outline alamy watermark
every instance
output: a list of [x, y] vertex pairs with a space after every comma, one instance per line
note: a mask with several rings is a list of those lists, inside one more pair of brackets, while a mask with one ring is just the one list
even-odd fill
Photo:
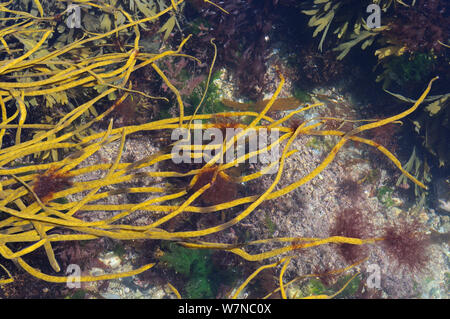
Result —
[[66, 275], [68, 275], [66, 281], [66, 286], [71, 289], [78, 288], [82, 287], [81, 286], [80, 282], [81, 274], [81, 269], [79, 265], [75, 264], [69, 264], [66, 270]]
[[377, 264], [369, 264], [367, 267], [367, 272], [370, 273], [366, 281], [366, 284], [369, 289], [375, 288], [377, 289], [381, 289], [381, 273], [380, 266]]
[[179, 128], [172, 131], [171, 138], [175, 142], [171, 152], [172, 161], [176, 164], [185, 163], [201, 163], [208, 162], [215, 157], [215, 163], [233, 163], [234, 161], [235, 166], [245, 162], [253, 164], [257, 163], [270, 165], [270, 169], [264, 170], [265, 174], [272, 174], [276, 172], [278, 168], [278, 163], [281, 156], [279, 141], [279, 130], [275, 129], [249, 129], [245, 131], [241, 128], [237, 128], [229, 127], [221, 129], [214, 127], [202, 129], [202, 121], [193, 121], [193, 130], [189, 130], [185, 128]]
[[71, 29], [76, 28], [81, 28], [81, 6], [76, 4], [69, 4], [67, 8], [67, 12], [70, 13], [70, 14], [66, 20], [66, 23], [67, 27]]
[[367, 6], [366, 12], [371, 14], [367, 17], [366, 21], [366, 25], [371, 29], [377, 28], [381, 27], [381, 9], [379, 5], [375, 4], [371, 4]]

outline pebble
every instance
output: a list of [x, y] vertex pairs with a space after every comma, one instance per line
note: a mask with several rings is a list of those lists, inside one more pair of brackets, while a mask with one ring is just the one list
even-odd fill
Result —
[[426, 223], [428, 221], [429, 217], [425, 212], [423, 212], [419, 214], [419, 218], [421, 222], [422, 221], [424, 223]]
[[121, 264], [122, 261], [121, 260], [119, 256], [112, 254], [114, 253], [109, 252], [103, 258], [99, 258], [101, 262], [113, 269], [114, 269], [118, 268]]
[[401, 199], [396, 197], [392, 197], [393, 206], [399, 207], [403, 205], [404, 203], [405, 202]]
[[92, 276], [99, 276], [104, 275], [105, 271], [104, 270], [100, 268], [95, 267], [91, 269], [89, 273]]
[[166, 294], [164, 290], [163, 289], [159, 287], [155, 287], [154, 289], [149, 289], [149, 295], [153, 296], [152, 297], [152, 299], [163, 299], [163, 298]]
[[138, 289], [135, 294], [135, 298], [137, 298], [138, 299], [143, 297], [143, 295], [140, 291], [139, 289]]
[[390, 210], [391, 214], [396, 217], [398, 217], [403, 211], [403, 210], [397, 207], [392, 207]]

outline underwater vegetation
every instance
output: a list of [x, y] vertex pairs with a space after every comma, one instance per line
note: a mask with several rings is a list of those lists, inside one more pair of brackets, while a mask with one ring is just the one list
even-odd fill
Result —
[[[191, 21], [194, 35], [199, 28], [203, 36], [194, 40], [200, 42], [193, 51], [195, 56], [204, 56], [207, 46], [201, 44], [207, 44], [213, 37], [218, 46], [225, 49], [218, 51], [217, 68], [225, 67], [231, 70], [236, 78], [239, 96], [245, 97], [254, 100], [258, 100], [262, 98], [265, 86], [264, 75], [267, 69], [266, 63], [269, 46], [266, 36], [271, 33], [274, 23], [283, 16], [273, 11], [284, 1], [270, 0], [233, 0], [220, 2], [221, 10], [202, 1], [192, 1], [189, 5], [195, 18]], [[190, 19], [189, 12], [186, 17]]]
[[[305, 15], [309, 17], [308, 26], [313, 29], [312, 36], [318, 39], [318, 49], [322, 55], [337, 53], [337, 60], [358, 59], [348, 53], [361, 50], [377, 58], [371, 62], [372, 70], [376, 75], [375, 81], [381, 83], [383, 89], [399, 100], [411, 102], [410, 95], [420, 89], [424, 80], [437, 74], [441, 75], [443, 82], [449, 82], [449, 43], [450, 19], [448, 1], [441, 0], [393, 1], [388, 0], [375, 2], [380, 8], [381, 25], [372, 29], [366, 24], [370, 13], [366, 9], [373, 1], [310, 0], [299, 5]], [[433, 156], [424, 156], [420, 158], [422, 167], [433, 165], [441, 167], [448, 167], [449, 158], [446, 143], [437, 137], [449, 135], [448, 117], [448, 87], [439, 84], [438, 94], [426, 100], [428, 105], [415, 114], [412, 119], [417, 133], [416, 140]]]
[[188, 298], [213, 298], [213, 292], [209, 282], [209, 277], [211, 274], [213, 269], [210, 258], [210, 252], [206, 250], [193, 250], [172, 244], [168, 246], [168, 252], [161, 257], [161, 261], [165, 262], [178, 273], [188, 278], [188, 281], [185, 288]]
[[445, 13], [447, 8], [443, 0], [425, 0], [413, 1], [409, 4], [402, 1], [394, 0], [377, 1], [377, 5], [381, 9], [383, 21], [381, 25], [374, 28], [369, 27], [367, 23], [368, 14], [367, 7], [374, 2], [369, 0], [364, 1], [318, 0], [304, 2], [302, 13], [312, 17], [308, 20], [308, 26], [314, 28], [313, 38], [321, 34], [318, 50], [323, 50], [326, 37], [333, 37], [334, 43], [343, 42], [333, 50], [341, 52], [337, 59], [343, 59], [354, 46], [360, 45], [363, 50], [377, 42], [379, 48], [375, 53], [380, 60], [392, 55], [400, 56], [405, 52], [431, 52], [440, 53], [444, 48], [448, 34], [448, 17]]
[[[389, 160], [411, 182], [423, 189], [428, 188], [403, 167], [401, 162], [383, 145], [362, 134], [409, 117], [423, 104], [438, 77], [432, 78], [414, 101], [394, 115], [377, 120], [359, 120], [351, 130], [329, 127], [330, 121], [345, 123], [344, 119], [319, 117], [304, 121], [295, 120], [295, 116], [322, 105], [318, 103], [302, 105], [297, 98], [283, 98], [279, 95], [286, 81], [282, 72], [278, 72], [279, 81], [270, 99], [252, 103], [222, 100], [223, 106], [203, 104], [218, 102], [218, 87], [208, 88], [215, 76], [213, 62], [218, 54], [227, 55], [234, 61], [234, 30], [226, 30], [226, 25], [254, 24], [253, 34], [264, 35], [266, 25], [261, 20], [278, 1], [251, 1], [246, 8], [241, 0], [215, 4], [211, 1], [194, 2], [203, 17], [210, 17], [210, 10], [220, 10], [224, 15], [209, 18], [218, 21], [206, 38], [214, 58], [193, 57], [184, 51], [193, 35], [185, 35], [173, 46], [149, 47], [148, 38], [170, 39], [172, 30], [176, 29], [185, 1], [134, 1], [136, 13], [131, 15], [123, 6], [114, 6], [117, 1], [101, 2], [72, 1], [85, 6], [84, 11], [102, 12], [101, 30], [88, 31], [66, 43], [55, 30], [66, 11], [57, 16], [47, 16], [48, 3], [33, 0], [31, 13], [7, 3], [0, 4], [1, 21], [0, 108], [0, 288], [15, 283], [14, 271], [2, 264], [14, 265], [35, 278], [51, 283], [66, 284], [68, 280], [54, 250], [55, 245], [98, 241], [106, 238], [128, 243], [134, 240], [161, 242], [166, 253], [150, 262], [122, 272], [110, 270], [102, 275], [82, 274], [79, 279], [83, 283], [130, 277], [155, 268], [156, 264], [170, 268], [185, 279], [185, 287], [170, 286], [176, 297], [203, 298], [215, 298], [218, 289], [210, 279], [218, 272], [211, 260], [211, 250], [229, 254], [257, 267], [247, 278], [243, 278], [226, 293], [229, 298], [238, 298], [251, 281], [266, 269], [277, 269], [277, 288], [267, 294], [279, 292], [282, 298], [287, 298], [286, 289], [295, 281], [313, 275], [303, 274], [286, 283], [284, 277], [287, 267], [300, 251], [329, 244], [341, 251], [349, 265], [345, 268], [329, 270], [337, 276], [362, 264], [371, 245], [385, 245], [387, 253], [414, 272], [427, 262], [423, 232], [414, 224], [403, 222], [388, 227], [380, 235], [371, 233], [369, 223], [359, 217], [356, 208], [341, 211], [335, 228], [328, 237], [277, 237], [268, 217], [269, 237], [225, 243], [220, 236], [242, 222], [265, 202], [280, 198], [300, 188], [318, 176], [350, 142], [371, 147]], [[135, 158], [124, 157], [131, 140], [141, 137], [152, 140], [159, 134], [164, 138], [176, 129], [183, 129], [193, 135], [211, 128], [224, 129], [237, 127], [243, 129], [230, 139], [207, 145], [182, 145], [183, 140], [171, 141], [151, 154]], [[331, 136], [335, 138], [320, 163], [288, 185], [281, 186], [286, 164], [298, 150], [292, 148], [293, 141], [302, 136], [310, 136], [319, 140]], [[220, 162], [220, 152], [205, 158], [184, 170], [163, 168], [165, 163], [173, 160], [172, 150], [179, 146], [191, 161], [199, 158], [199, 151], [218, 149], [225, 153], [234, 153], [234, 145], [256, 134], [276, 130], [281, 134], [266, 146], [251, 150], [226, 163]], [[166, 66], [173, 59], [185, 59], [209, 64], [207, 80], [196, 82], [203, 92], [199, 95], [196, 87], [182, 95], [178, 82], [184, 74], [173, 65]], [[159, 118], [131, 122], [125, 117], [132, 112], [141, 112], [146, 104], [172, 103], [172, 109]], [[343, 278], [332, 290], [311, 288], [309, 298], [332, 298], [349, 289], [355, 291], [357, 273]], [[241, 163], [264, 153], [280, 145], [280, 156], [272, 162], [253, 171], [232, 169]], [[238, 61], [241, 66], [251, 60], [255, 67], [263, 66], [262, 56], [253, 54], [263, 48], [262, 39], [244, 52]], [[247, 182], [258, 182], [273, 168], [275, 172], [269, 186], [258, 192], [251, 189], [245, 195], [238, 190]], [[339, 187], [344, 196], [359, 196], [359, 183], [348, 179]], [[134, 75], [145, 71], [153, 77], [155, 87], [144, 87]], [[44, 116], [30, 120], [30, 112], [44, 113], [57, 108], [51, 121]], [[229, 34], [229, 41], [218, 46], [211, 38], [222, 32]], [[256, 21], [229, 14], [253, 9]], [[90, 161], [103, 149], [111, 151], [111, 158]], [[193, 223], [198, 217], [211, 216], [212, 224]], [[124, 202], [122, 195], [135, 195], [136, 202]], [[46, 268], [35, 259], [36, 253], [46, 260]], [[177, 178], [187, 180], [186, 185], [172, 181]], [[262, 92], [247, 91], [247, 95], [257, 96]], [[189, 95], [191, 104], [187, 110], [185, 100]], [[240, 75], [241, 86], [249, 79]], [[165, 91], [165, 96], [151, 95]], [[262, 248], [256, 254], [252, 247]], [[58, 45], [48, 44], [52, 38]], [[45, 151], [47, 156], [36, 160]], [[229, 105], [231, 111], [220, 108]], [[276, 110], [289, 112], [272, 114]]]
[[223, 269], [215, 264], [212, 257], [213, 253], [209, 250], [189, 249], [172, 243], [168, 243], [166, 251], [160, 260], [165, 263], [177, 273], [183, 275], [187, 280], [185, 288], [186, 294], [186, 298], [192, 299], [207, 298], [213, 298], [217, 295], [220, 281], [228, 281], [232, 282], [235, 276], [231, 270]]

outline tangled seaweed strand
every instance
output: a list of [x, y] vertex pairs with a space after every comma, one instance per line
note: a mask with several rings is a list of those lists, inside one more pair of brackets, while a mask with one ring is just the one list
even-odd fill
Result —
[[[189, 37], [185, 38], [176, 50], [151, 55], [139, 52], [139, 23], [154, 20], [173, 9], [183, 1], [172, 1], [172, 6], [156, 15], [135, 21], [127, 14], [129, 23], [106, 33], [85, 38], [44, 56], [31, 58], [33, 52], [37, 52], [52, 31], [35, 30], [31, 32], [44, 32], [42, 40], [33, 48], [17, 58], [3, 62], [0, 66], [0, 76], [19, 70], [29, 70], [39, 65], [51, 64], [54, 58], [75, 49], [88, 42], [103, 38], [127, 28], [134, 28], [136, 36], [133, 49], [124, 53], [118, 53], [87, 59], [58, 72], [43, 74], [44, 80], [29, 82], [0, 82], [0, 104], [2, 109], [1, 138], [7, 129], [15, 131], [16, 145], [0, 149], [0, 211], [4, 217], [0, 221], [0, 254], [2, 258], [15, 261], [17, 265], [33, 276], [49, 282], [66, 283], [68, 277], [45, 274], [32, 266], [22, 258], [43, 246], [49, 262], [55, 272], [61, 271], [51, 244], [59, 242], [92, 240], [105, 237], [121, 240], [137, 239], [175, 241], [189, 248], [212, 248], [229, 252], [249, 261], [261, 261], [275, 257], [278, 261], [259, 268], [229, 296], [235, 298], [258, 273], [267, 268], [280, 267], [279, 287], [282, 297], [287, 298], [285, 288], [297, 279], [283, 284], [283, 275], [293, 256], [286, 255], [297, 250], [333, 243], [338, 244], [365, 245], [384, 240], [380, 238], [361, 239], [338, 236], [326, 238], [270, 238], [234, 245], [202, 241], [201, 237], [222, 232], [246, 218], [263, 202], [280, 197], [312, 180], [331, 163], [340, 149], [350, 140], [373, 146], [390, 159], [408, 178], [421, 187], [426, 187], [403, 169], [400, 162], [386, 148], [357, 134], [402, 119], [416, 110], [430, 91], [433, 80], [412, 107], [397, 115], [360, 126], [347, 133], [337, 130], [319, 130], [329, 119], [319, 119], [318, 123], [307, 121], [294, 128], [289, 127], [289, 119], [296, 114], [318, 105], [310, 105], [289, 114], [276, 121], [267, 115], [284, 85], [284, 77], [280, 74], [280, 83], [271, 99], [260, 112], [230, 112], [185, 116], [183, 102], [179, 93], [156, 64], [162, 58], [179, 54]], [[282, 135], [267, 146], [245, 154], [228, 163], [219, 163], [220, 151], [201, 168], [182, 173], [146, 168], [156, 168], [157, 164], [172, 159], [171, 151], [165, 150], [131, 163], [121, 161], [125, 143], [130, 135], [137, 132], [171, 130], [179, 128], [191, 129], [193, 120], [203, 120], [195, 128], [203, 130], [214, 127], [213, 119], [217, 117], [230, 118], [246, 116], [252, 119], [241, 131], [221, 145], [212, 146], [229, 152], [234, 144], [245, 139], [248, 134], [258, 134], [259, 129], [279, 130]], [[137, 125], [113, 128], [112, 121], [106, 131], [79, 135], [101, 120], [130, 94], [128, 80], [132, 72], [146, 65], [153, 67], [177, 98], [180, 116]], [[191, 193], [186, 189], [169, 190], [166, 179], [172, 177], [191, 177], [190, 186], [195, 185], [200, 171], [216, 165], [216, 172], [223, 172], [241, 162], [263, 153], [276, 146], [282, 146], [282, 153], [279, 159], [258, 171], [238, 178], [239, 183], [261, 178], [270, 168], [277, 167], [274, 181], [262, 194], [237, 198], [227, 202], [205, 207], [193, 205], [194, 201], [209, 189], [213, 182], [206, 183]], [[25, 124], [27, 113], [24, 100], [28, 97], [62, 91], [75, 87], [80, 88], [113, 81], [120, 82], [63, 116], [56, 125]], [[297, 151], [289, 148], [300, 134], [323, 136], [336, 136], [340, 139], [319, 165], [305, 176], [289, 185], [275, 190], [282, 176], [285, 161]], [[166, 231], [163, 225], [179, 215], [213, 214], [233, 207], [242, 209], [236, 216], [217, 225], [201, 229], [187, 228], [182, 231]], [[116, 103], [90, 121], [67, 132], [63, 131], [90, 108], [110, 93], [121, 91], [122, 96]], [[116, 141], [121, 141], [114, 161], [78, 168], [79, 164], [105, 146]], [[38, 164], [23, 164], [23, 158], [45, 150], [56, 150], [65, 148], [71, 154], [62, 159]], [[97, 204], [98, 200], [110, 198], [121, 193], [152, 193], [152, 198], [136, 204]], [[94, 276], [81, 276], [80, 282], [104, 280], [136, 275], [154, 267], [154, 262], [131, 271]], [[124, 220], [133, 213], [154, 214], [156, 219], [146, 225], [131, 225]], [[51, 188], [52, 195], [33, 187], [44, 175], [50, 181], [52, 176], [58, 176], [57, 186]], [[95, 217], [98, 211], [115, 212], [111, 217], [87, 222], [75, 214], [81, 210]], [[255, 254], [249, 254], [244, 247], [276, 243], [282, 247]], [[155, 182], [150, 186], [121, 187], [121, 183], [132, 182], [143, 176]], [[21, 131], [30, 128], [45, 131], [26, 141], [21, 140]], [[199, 157], [198, 150], [205, 151], [210, 145], [187, 146], [190, 158]], [[82, 193], [82, 200], [59, 204], [54, 199]], [[99, 173], [100, 179], [78, 182], [71, 179], [90, 173]], [[9, 101], [16, 101], [17, 111], [8, 118], [5, 105]], [[25, 13], [17, 13], [31, 19], [27, 29], [42, 19]], [[2, 285], [14, 281], [8, 270], [2, 266], [9, 278], [0, 279]], [[360, 261], [346, 268], [332, 271], [332, 273], [341, 273], [362, 262]], [[19, 242], [24, 247], [14, 251], [9, 246]], [[110, 73], [102, 71], [104, 66], [116, 66]], [[311, 297], [320, 298], [332, 297], [344, 289], [349, 282], [333, 296], [321, 295]], [[104, 190], [105, 186], [118, 186], [119, 190]], [[181, 297], [175, 287], [168, 285], [176, 296]], [[23, 29], [24, 25], [15, 25], [8, 30]], [[18, 124], [9, 124], [18, 117]], [[19, 162], [23, 166], [13, 166]]]

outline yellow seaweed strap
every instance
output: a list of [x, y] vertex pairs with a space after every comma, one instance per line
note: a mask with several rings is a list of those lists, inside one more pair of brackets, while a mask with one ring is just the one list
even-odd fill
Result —
[[201, 99], [196, 108], [190, 121], [189, 122], [188, 126], [188, 130], [190, 129], [192, 121], [200, 108], [206, 96], [209, 86], [210, 81], [215, 63], [217, 55], [217, 47], [213, 41], [214, 41], [214, 38], [212, 38], [211, 40], [210, 38], [210, 43], [213, 45], [214, 49], [214, 54], [212, 62], [209, 70], [208, 77], [206, 82], [206, 86]]
[[1, 264], [0, 263], [0, 267], [4, 269], [4, 270], [7, 274], [10, 277], [6, 279], [0, 279], [0, 285], [1, 285], [13, 282], [14, 280], [9, 271]]
[[113, 64], [117, 60], [116, 62], [121, 62], [123, 58], [128, 57], [128, 53], [123, 53], [116, 56], [111, 57], [105, 61], [100, 61], [87, 66], [83, 66], [84, 63], [76, 64], [73, 66], [62, 70], [58, 72], [51, 77], [44, 80], [40, 80], [31, 82], [0, 82], [0, 88], [6, 89], [11, 88], [30, 88], [63, 82], [67, 83], [70, 78], [74, 78], [85, 72], [87, 72], [93, 76], [101, 83], [103, 82], [99, 75], [91, 71], [94, 69]]
[[50, 30], [45, 33], [41, 39], [36, 45], [35, 47], [34, 47], [23, 55], [15, 59], [8, 63], [6, 63], [1, 67], [0, 68], [0, 74], [3, 74], [4, 72], [18, 63], [24, 60], [30, 56], [39, 49], [53, 31], [54, 30]]
[[250, 281], [254, 278], [263, 270], [268, 268], [272, 268], [276, 267], [280, 264], [286, 260], [286, 258], [284, 258], [278, 261], [278, 262], [267, 265], [262, 266], [260, 267], [251, 274], [238, 288], [234, 294], [231, 298], [232, 299], [236, 299], [237, 297], [243, 289], [247, 286]]
[[[313, 277], [319, 277], [323, 276], [340, 274], [368, 260], [368, 257], [365, 258], [356, 262], [351, 265], [344, 268], [337, 269], [329, 271], [329, 272], [318, 274], [311, 274], [301, 275], [296, 277], [284, 285], [284, 287], [288, 287], [289, 286], [295, 282], [301, 279]], [[277, 292], [280, 291], [280, 287], [279, 287], [274, 290], [262, 298], [263, 299], [267, 299], [272, 295]], [[295, 295], [294, 297], [291, 298], [295, 298]]]
[[[77, 108], [73, 110], [67, 114], [56, 124], [54, 129], [37, 136], [31, 140], [23, 142], [19, 145], [15, 145], [10, 147], [6, 150], [0, 150], [0, 160], [4, 157], [9, 160], [13, 154], [12, 152], [16, 153], [15, 156], [19, 156], [20, 150], [29, 147], [28, 152], [36, 148], [36, 151], [41, 151], [41, 146], [48, 143], [52, 144], [66, 139], [73, 136], [73, 132], [69, 132], [50, 141], [42, 142], [42, 145], [35, 145], [39, 142], [53, 135], [67, 127], [86, 110], [92, 105], [102, 98], [113, 92], [117, 90], [113, 88], [101, 93], [97, 96], [91, 100], [83, 104]], [[95, 138], [102, 137], [104, 133], [100, 132]], [[11, 160], [0, 163], [0, 166], [3, 166]], [[12, 116], [17, 116], [18, 112], [17, 113]], [[120, 130], [116, 130], [117, 132]]]
[[48, 239], [47, 233], [45, 232], [45, 228], [43, 224], [37, 221], [32, 221], [32, 223], [35, 229], [41, 238], [41, 239], [45, 240], [44, 243], [44, 249], [50, 264], [52, 268], [55, 272], [59, 272], [60, 271], [60, 267], [55, 257], [55, 255], [50, 242]]
[[[34, 24], [35, 23], [34, 21], [24, 20], [24, 21], [5, 27], [1, 30], [0, 31], [0, 36], [4, 37], [5, 36], [9, 34], [14, 33], [21, 29], [26, 28]], [[3, 2], [0, 6], [0, 8], [3, 4]], [[4, 20], [4, 19], [5, 18], [1, 19]], [[16, 18], [11, 18], [14, 19]], [[0, 10], [1, 12], [1, 8]]]
[[283, 266], [280, 272], [279, 279], [279, 283], [280, 287], [281, 295], [283, 299], [287, 299], [287, 298], [283, 284], [283, 276], [286, 270], [286, 269], [290, 262], [292, 258], [293, 257], [287, 257], [286, 261]]
[[[135, 33], [134, 46], [134, 50], [137, 52], [139, 49], [140, 34], [139, 27], [136, 25], [134, 25], [133, 28]], [[128, 12], [120, 8], [117, 9], [132, 23], [134, 22], [134, 21]], [[117, 10], [116, 8], [113, 9]]]
[[[284, 84], [285, 80], [282, 74], [279, 72], [280, 82], [277, 88], [272, 97], [261, 112], [257, 116], [246, 128], [235, 135], [228, 141], [225, 140], [223, 144], [225, 145], [224, 150], [227, 150], [250, 131], [252, 129], [257, 125], [259, 121], [263, 118], [275, 101], [281, 90]], [[222, 155], [222, 152], [217, 153], [203, 168], [207, 168], [212, 166], [219, 160]]]
[[[262, 176], [272, 169], [276, 164], [277, 166], [279, 162], [277, 161], [275, 161], [265, 167], [261, 170], [255, 173], [239, 177], [237, 179], [240, 183], [247, 182], [251, 180], [256, 179]], [[291, 150], [286, 154], [286, 158], [287, 158], [298, 152], [298, 150]]]
[[[0, 96], [0, 104], [2, 120], [2, 125], [7, 123], [7, 113], [5, 104], [3, 100], [2, 96]], [[2, 147], [3, 139], [4, 133], [5, 135], [6, 128], [2, 128], [0, 131], [0, 150]]]
[[[383, 146], [371, 140], [355, 136], [350, 136], [349, 139], [354, 141], [363, 143], [374, 147], [377, 149], [390, 159], [397, 168], [412, 181], [417, 185], [425, 189], [428, 187], [425, 185], [403, 168], [399, 160], [387, 149]], [[342, 136], [346, 133], [339, 131], [329, 130], [327, 131], [308, 131], [308, 134], [315, 135], [335, 135]]]
[[308, 296], [302, 299], [329, 299], [333, 298], [342, 292], [354, 278], [360, 274], [359, 272], [358, 272], [349, 279], [341, 289], [332, 295], [328, 295], [322, 294], [324, 295], [318, 295]]
[[179, 299], [183, 299], [182, 298], [179, 292], [178, 291], [174, 286], [169, 283], [167, 283], [168, 286], [176, 296], [178, 300]]
[[216, 7], [222, 11], [227, 14], [229, 14], [229, 12], [224, 9], [220, 6], [216, 4], [209, 0], [204, 0], [204, 2], [208, 3]]
[[[125, 142], [125, 136], [126, 138], [125, 130], [122, 130], [121, 144], [120, 142], [118, 153], [114, 162], [104, 178], [106, 180], [113, 174], [117, 167], [121, 158]], [[69, 212], [67, 212], [67, 215], [71, 216], [77, 212], [82, 206], [90, 201], [92, 196], [93, 196], [98, 192], [101, 187], [102, 186], [97, 186], [88, 193], [82, 200], [77, 203], [77, 205], [72, 208], [71, 208]], [[106, 134], [105, 135], [105, 139], [110, 134], [112, 127], [112, 121], [111, 121]], [[101, 140], [100, 145], [102, 142]]]
[[[275, 147], [280, 144], [285, 139], [290, 137], [291, 136], [289, 133], [283, 135], [275, 141], [273, 142], [269, 145], [252, 152], [247, 153], [244, 155], [228, 163], [224, 164], [220, 167], [221, 170], [225, 170], [229, 168], [233, 167], [239, 164], [239, 163], [243, 163], [250, 158], [254, 157], [263, 152], [269, 151], [274, 147]], [[279, 161], [274, 161], [271, 165], [275, 163], [276, 165]]]
[[177, 5], [176, 0], [170, 0], [173, 8], [176, 12], [178, 10], [178, 6]]
[[[164, 201], [178, 198], [185, 195], [187, 191], [181, 191], [181, 192], [150, 199], [146, 201], [142, 202], [138, 204], [129, 204], [132, 206], [129, 210], [119, 213], [115, 215], [111, 218], [103, 220], [100, 225], [106, 225], [110, 224], [115, 221], [125, 217], [129, 215], [133, 212], [139, 209], [144, 209], [150, 206], [155, 202], [160, 202]], [[122, 229], [145, 230], [150, 226], [142, 226], [120, 225], [116, 225]], [[121, 208], [127, 208], [126, 204], [124, 205], [113, 205], [113, 210], [117, 210]], [[104, 210], [109, 205], [98, 205], [100, 210]], [[98, 196], [90, 199], [93, 200], [99, 198]], [[174, 210], [178, 210], [181, 208], [178, 207]], [[115, 225], [109, 225], [112, 227]], [[189, 206], [188, 204], [184, 206]], [[82, 206], [85, 208], [87, 206]]]
[[182, 213], [186, 207], [187, 207], [200, 196], [208, 189], [212, 186], [210, 182], [202, 187], [188, 198], [179, 208], [167, 215], [159, 219], [156, 222], [144, 227], [149, 229], [154, 228]]
[[[185, 238], [193, 237], [202, 236], [218, 232], [223, 230], [236, 224], [240, 221], [246, 217], [268, 197], [276, 186], [280, 180], [283, 172], [284, 163], [288, 149], [297, 136], [300, 132], [303, 127], [299, 126], [292, 136], [291, 136], [283, 150], [281, 157], [280, 163], [277, 174], [273, 182], [269, 188], [246, 208], [246, 209], [235, 217], [228, 221], [220, 225], [200, 230], [190, 231], [183, 231], [170, 233], [166, 233], [162, 234], [159, 231], [157, 235], [162, 239], [169, 239], [174, 237]], [[149, 230], [149, 236], [151, 233]]]
[[128, 68], [125, 73], [125, 75], [122, 80], [123, 87], [124, 86], [125, 86], [127, 81], [128, 81], [130, 74], [131, 74], [136, 63], [136, 57], [138, 53], [138, 51], [137, 49], [133, 49], [131, 56], [130, 55], [131, 62]]
[[383, 240], [383, 238], [372, 238], [366, 239], [352, 238], [340, 236], [332, 236], [332, 237], [321, 239], [315, 239], [311, 238], [311, 240], [303, 243], [295, 243], [285, 247], [273, 249], [273, 250], [252, 255], [240, 248], [235, 248], [229, 249], [229, 251], [249, 261], [258, 261], [266, 259], [277, 256], [284, 253], [295, 250], [318, 246], [330, 243], [359, 245], [368, 244]]
[[285, 122], [289, 119], [296, 114], [303, 112], [317, 106], [322, 106], [325, 104], [321, 103], [316, 103], [314, 104], [308, 105], [298, 110], [295, 110], [291, 112], [286, 116], [275, 122], [271, 123], [268, 127], [268, 128], [272, 128], [277, 126], [280, 125]]
[[180, 128], [182, 125], [182, 120], [184, 116], [184, 107], [180, 92], [178, 90], [169, 80], [158, 66], [154, 63], [152, 63], [152, 66], [159, 76], [163, 79], [165, 83], [176, 96], [177, 101], [179, 106], [179, 122]]
[[22, 249], [16, 252], [12, 252], [5, 244], [1, 244], [0, 247], [0, 255], [4, 258], [9, 259], [13, 259], [24, 256], [25, 255], [31, 252], [44, 245], [44, 243], [48, 240], [46, 239], [41, 239], [33, 244]]
[[324, 169], [332, 162], [340, 148], [355, 134], [366, 130], [381, 126], [400, 119], [408, 115], [416, 109], [425, 98], [429, 92], [432, 84], [439, 77], [434, 77], [429, 83], [426, 89], [420, 97], [413, 106], [409, 109], [397, 115], [377, 122], [364, 125], [361, 126], [344, 135], [329, 153], [325, 159], [312, 171], [307, 175], [302, 178], [298, 181], [291, 184], [277, 191], [270, 194], [267, 199], [273, 199], [283, 195], [295, 189], [309, 181], [319, 174]]
[[285, 79], [283, 75], [279, 71], [280, 83], [275, 92], [269, 101], [261, 112], [251, 123], [244, 132], [245, 131], [249, 129], [254, 127], [262, 118], [269, 110], [272, 106], [280, 93], [283, 86], [285, 82]]
[[15, 141], [16, 145], [20, 145], [20, 139], [21, 135], [22, 127], [26, 119], [27, 113], [25, 105], [23, 98], [24, 98], [24, 91], [21, 91], [20, 96], [20, 98], [18, 95], [16, 90], [13, 94], [15, 96], [19, 106], [20, 114], [17, 131], [16, 133], [16, 137]]
[[0, 5], [0, 11], [2, 11], [26, 17], [29, 19], [40, 19], [26, 12], [11, 10], [6, 8], [6, 6], [10, 4], [13, 1], [9, 1], [6, 5]]
[[113, 120], [111, 119], [108, 129], [104, 134], [102, 131], [103, 135], [101, 140], [95, 143], [85, 147], [84, 149], [71, 155], [60, 161], [59, 165], [65, 165], [58, 170], [60, 174], [68, 173], [72, 169], [87, 158], [98, 151], [102, 146], [112, 141], [109, 138], [111, 134]]
[[347, 137], [358, 133], [366, 130], [382, 126], [405, 117], [415, 111], [418, 107], [423, 101], [428, 94], [431, 89], [432, 83], [440, 77], [436, 76], [429, 83], [426, 89], [412, 107], [399, 114], [376, 122], [363, 125], [353, 130], [346, 134]]
[[[114, 279], [133, 276], [141, 273], [153, 267], [156, 264], [151, 263], [134, 270], [130, 271], [112, 274], [108, 274], [99, 276], [80, 276], [79, 278], [75, 278], [81, 282], [90, 282], [97, 281]], [[60, 276], [53, 276], [45, 274], [32, 267], [28, 264], [21, 258], [17, 258], [16, 260], [21, 267], [30, 274], [37, 278], [41, 279], [48, 282], [59, 283], [67, 283], [68, 280], [70, 280], [70, 277]]]
[[39, 0], [33, 0], [39, 12], [40, 16], [40, 17], [44, 17], [43, 9], [41, 3], [40, 4]]
[[[31, 64], [37, 64], [45, 60], [59, 56], [71, 50], [72, 48], [79, 47], [88, 42], [92, 42], [105, 37], [115, 34], [120, 31], [134, 26], [143, 23], [158, 19], [158, 18], [174, 9], [170, 6], [163, 10], [152, 16], [148, 17], [135, 21], [131, 23], [122, 25], [105, 33], [101, 34], [72, 43], [64, 47], [59, 50], [56, 50], [50, 53], [45, 56], [37, 58], [29, 62]], [[178, 5], [185, 1], [183, 0], [179, 0], [177, 3]], [[31, 16], [34, 20], [37, 17]], [[11, 9], [6, 11], [11, 12]], [[27, 12], [26, 15], [30, 16]]]

